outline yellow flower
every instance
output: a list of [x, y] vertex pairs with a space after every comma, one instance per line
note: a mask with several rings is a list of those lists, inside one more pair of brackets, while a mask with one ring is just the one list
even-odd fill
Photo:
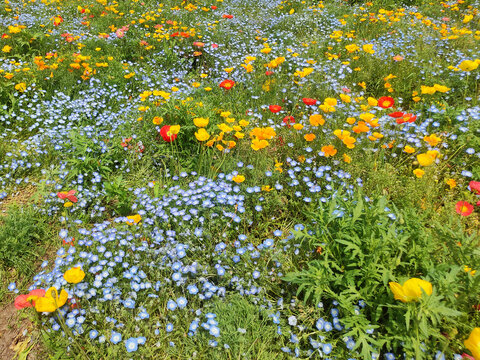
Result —
[[73, 203], [69, 201], [64, 203], [64, 207], [67, 208], [73, 206]]
[[451, 178], [451, 179], [446, 180], [446, 183], [450, 188], [451, 189], [455, 188], [457, 184], [455, 180]]
[[348, 44], [350, 45], [346, 45], [345, 48], [349, 53], [355, 52], [359, 50], [360, 48], [355, 44]]
[[366, 44], [362, 46], [363, 51], [370, 54], [374, 54], [375, 52], [375, 50], [373, 48], [373, 44]]
[[353, 117], [348, 117], [346, 120], [347, 123], [351, 125], [353, 125], [356, 121], [357, 120]]
[[15, 85], [15, 89], [20, 92], [24, 92], [26, 89], [26, 84], [22, 82], [22, 83], [17, 84]]
[[473, 19], [473, 15], [471, 14], [467, 15], [464, 15], [464, 19], [461, 21], [465, 24], [469, 22]]
[[415, 169], [413, 172], [416, 177], [418, 178], [422, 178], [425, 173], [425, 171], [421, 169]]
[[251, 148], [256, 151], [257, 151], [264, 148], [268, 146], [269, 144], [267, 140], [259, 140], [258, 138], [254, 138], [253, 140], [252, 138]]
[[207, 126], [209, 122], [209, 118], [194, 118], [193, 121], [195, 125], [196, 126], [200, 128], [206, 127]]
[[137, 214], [135, 215], [127, 216], [126, 224], [131, 225], [138, 224], [141, 220], [141, 215]]
[[368, 97], [367, 100], [368, 104], [371, 106], [377, 106], [378, 104], [378, 100], [372, 97]]
[[417, 157], [418, 163], [422, 166], [428, 166], [432, 165], [435, 159], [435, 156], [433, 156], [427, 153], [422, 153], [424, 154], [418, 154]]
[[461, 62], [459, 66], [460, 69], [467, 72], [477, 69], [477, 67], [480, 65], [475, 61], [469, 60], [465, 60]]
[[343, 156], [343, 161], [347, 163], [351, 163], [352, 160], [351, 157], [344, 153]]
[[152, 120], [153, 124], [158, 125], [160, 125], [163, 121], [164, 119], [161, 117], [155, 116]]
[[341, 94], [339, 95], [342, 101], [342, 102], [346, 103], [350, 103], [351, 101], [351, 97], [349, 95]]
[[2, 52], [7, 53], [9, 53], [11, 51], [12, 47], [8, 45], [6, 45], [2, 48]]
[[422, 139], [427, 142], [428, 142], [430, 146], [435, 147], [437, 145], [441, 142], [441, 138], [436, 136], [437, 135], [433, 134], [429, 136], [426, 136]]
[[422, 85], [421, 88], [421, 94], [428, 94], [433, 95], [437, 90], [434, 86], [430, 87], [431, 86], [426, 86]]
[[468, 273], [472, 276], [474, 276], [476, 272], [476, 270], [472, 270], [472, 268], [466, 265], [464, 265], [464, 271]]
[[437, 84], [433, 84], [435, 85], [433, 86], [436, 90], [436, 91], [444, 93], [449, 92], [447, 91], [452, 90], [446, 86]]
[[295, 130], [299, 130], [303, 129], [304, 125], [303, 127], [303, 124], [297, 123], [293, 125], [293, 127]]
[[464, 344], [466, 348], [470, 351], [475, 359], [480, 359], [480, 328], [474, 328], [471, 333], [468, 339], [464, 341]]
[[241, 175], [237, 175], [231, 179], [233, 180], [233, 181], [237, 183], [241, 183], [245, 181], [245, 176]]
[[207, 140], [211, 137], [210, 136], [207, 131], [203, 128], [201, 128], [197, 131], [199, 132], [195, 132], [195, 136], [197, 140], [202, 142]]
[[59, 297], [58, 290], [54, 287], [50, 287], [46, 292], [44, 297], [38, 297], [35, 301], [35, 308], [37, 312], [53, 312], [64, 305], [68, 298], [68, 293], [62, 289]]
[[432, 294], [433, 291], [432, 284], [428, 281], [417, 278], [411, 278], [402, 285], [398, 283], [394, 282], [388, 282], [395, 299], [404, 302], [404, 303], [418, 301], [422, 296], [422, 291], [426, 293], [428, 296]]
[[180, 125], [172, 125], [174, 126], [170, 126], [169, 133], [172, 135], [178, 134], [180, 130]]
[[263, 185], [261, 188], [262, 191], [270, 192], [272, 189], [269, 185]]
[[[313, 114], [309, 117], [309, 121], [311, 125], [316, 127], [320, 125], [324, 126], [325, 121], [322, 115], [318, 114]], [[295, 129], [295, 124], [294, 127]]]
[[409, 154], [416, 152], [414, 151], [416, 150], [412, 147], [408, 145], [404, 147], [404, 151]]
[[63, 278], [69, 283], [76, 284], [80, 282], [84, 279], [85, 275], [85, 272], [79, 267], [73, 267], [65, 272]]
[[314, 140], [316, 138], [315, 134], [311, 133], [310, 134], [306, 134], [304, 137], [306, 141], [310, 142]]
[[233, 129], [233, 128], [224, 123], [221, 124], [216, 126], [223, 132], [228, 133], [229, 133], [234, 130]]

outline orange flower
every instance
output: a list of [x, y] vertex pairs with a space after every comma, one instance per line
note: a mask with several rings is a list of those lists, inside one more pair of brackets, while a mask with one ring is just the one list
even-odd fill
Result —
[[310, 142], [314, 140], [316, 138], [315, 134], [311, 133], [310, 134], [306, 134], [304, 137], [306, 141]]
[[359, 121], [357, 126], [355, 126], [351, 129], [356, 133], [369, 132], [370, 130], [368, 126], [363, 121]]
[[309, 121], [311, 125], [316, 127], [320, 125], [324, 126], [325, 120], [322, 115], [318, 114], [313, 114], [309, 117]]
[[235, 85], [235, 81], [226, 79], [227, 80], [223, 80], [219, 85], [219, 87], [226, 89], [224, 90], [228, 90], [230, 89]]
[[332, 156], [332, 157], [337, 153], [337, 149], [332, 145], [326, 145], [321, 148], [321, 150], [324, 154], [325, 157], [329, 157]]

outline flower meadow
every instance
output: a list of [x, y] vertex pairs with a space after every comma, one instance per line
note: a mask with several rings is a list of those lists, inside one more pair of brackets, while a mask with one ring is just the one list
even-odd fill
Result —
[[68, 359], [327, 359], [331, 360], [460, 359], [480, 360], [480, 235], [480, 4], [479, 0], [420, 1], [174, 0], [5, 0], [0, 7], [0, 212], [0, 305], [15, 308], [18, 321], [29, 322], [28, 338], [9, 356]]

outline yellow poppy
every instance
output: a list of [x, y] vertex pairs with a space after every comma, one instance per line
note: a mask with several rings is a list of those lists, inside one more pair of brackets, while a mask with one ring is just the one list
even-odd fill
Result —
[[65, 280], [69, 283], [77, 284], [83, 280], [85, 276], [85, 272], [79, 267], [75, 267], [66, 271], [63, 276]]
[[388, 282], [395, 299], [404, 302], [404, 303], [418, 301], [422, 296], [422, 291], [426, 293], [427, 295], [431, 295], [433, 291], [432, 284], [428, 281], [417, 278], [411, 278], [402, 285], [396, 282]]
[[54, 287], [50, 287], [46, 292], [44, 297], [38, 297], [35, 301], [35, 308], [37, 312], [53, 312], [64, 305], [68, 298], [68, 293], [62, 289], [59, 297], [58, 290]]
[[202, 142], [207, 140], [211, 137], [210, 136], [207, 131], [203, 128], [201, 128], [197, 131], [199, 132], [195, 132], [195, 136], [197, 140]]
[[480, 328], [474, 328], [470, 335], [468, 339], [464, 341], [464, 344], [466, 348], [470, 351], [475, 359], [480, 359]]

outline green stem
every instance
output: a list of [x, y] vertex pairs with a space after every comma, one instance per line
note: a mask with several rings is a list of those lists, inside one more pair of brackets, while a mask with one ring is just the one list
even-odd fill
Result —
[[57, 318], [60, 326], [66, 335], [71, 337], [73, 341], [72, 340], [72, 345], [79, 350], [79, 351], [83, 358], [89, 360], [89, 358], [82, 347], [80, 346], [75, 338], [75, 336], [72, 331], [68, 328], [62, 315], [59, 310], [58, 308], [56, 311]]

